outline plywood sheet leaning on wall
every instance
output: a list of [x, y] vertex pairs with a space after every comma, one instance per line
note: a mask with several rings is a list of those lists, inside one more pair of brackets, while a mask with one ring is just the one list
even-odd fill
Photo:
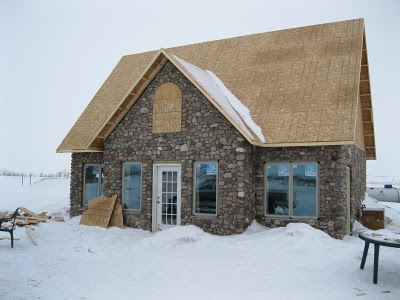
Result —
[[113, 210], [110, 221], [108, 226], [111, 227], [115, 227], [124, 228], [123, 220], [122, 205], [118, 203], [116, 203]]
[[79, 225], [98, 226], [108, 228], [113, 211], [116, 203], [117, 195], [111, 197], [101, 196], [89, 201], [89, 208], [83, 214]]

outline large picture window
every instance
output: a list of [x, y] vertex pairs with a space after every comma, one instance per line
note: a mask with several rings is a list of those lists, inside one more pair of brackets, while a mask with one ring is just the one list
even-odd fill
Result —
[[141, 210], [141, 194], [142, 172], [142, 167], [141, 163], [133, 162], [127, 162], [123, 164], [123, 191], [122, 198], [123, 208], [126, 209]]
[[195, 162], [194, 191], [194, 209], [196, 214], [203, 214], [216, 215], [217, 211], [217, 198], [218, 176], [218, 166], [217, 162]]
[[103, 183], [102, 172], [100, 164], [85, 164], [84, 169], [84, 192], [83, 203], [85, 206], [88, 205], [88, 201], [94, 198], [98, 197], [103, 194]]
[[275, 215], [291, 217], [318, 217], [318, 164], [312, 162], [308, 163], [302, 162], [301, 163], [293, 162], [291, 163], [273, 163], [265, 165], [265, 176], [266, 180], [265, 184], [266, 212], [267, 215]]

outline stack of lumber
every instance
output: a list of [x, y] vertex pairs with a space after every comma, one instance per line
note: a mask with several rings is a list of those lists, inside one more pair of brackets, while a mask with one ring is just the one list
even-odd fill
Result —
[[37, 224], [41, 222], [45, 222], [51, 218], [50, 216], [47, 216], [47, 212], [43, 212], [39, 214], [37, 214], [23, 207], [18, 208], [20, 211], [18, 216], [17, 216], [15, 224], [19, 226], [32, 225], [33, 225]]
[[88, 209], [84, 212], [80, 221], [80, 225], [97, 226], [104, 227], [102, 228], [115, 227], [124, 228], [122, 212], [122, 208], [121, 204], [117, 203], [117, 195], [111, 197], [101, 196], [96, 198], [89, 201], [88, 205]]
[[[30, 226], [43, 222], [47, 222], [48, 220], [52, 220], [58, 222], [63, 222], [65, 219], [61, 216], [54, 216], [53, 218], [46, 213], [48, 212], [42, 212], [39, 214], [35, 213], [28, 209], [23, 207], [19, 207], [18, 213], [15, 219], [15, 225], [20, 226], [24, 226], [28, 237], [36, 247], [37, 243], [31, 233], [34, 228]], [[8, 217], [12, 217], [13, 212], [7, 212], [3, 213], [0, 213], [0, 218]], [[12, 226], [11, 222], [7, 222], [4, 227], [7, 228], [11, 228]], [[0, 240], [7, 239], [11, 238], [5, 237], [0, 237]], [[19, 238], [13, 238], [13, 240], [19, 240]]]
[[[42, 222], [46, 222], [51, 219], [55, 221], [60, 222], [64, 221], [64, 218], [61, 216], [56, 216], [52, 218], [51, 216], [47, 215], [47, 212], [42, 212], [39, 214], [35, 213], [28, 209], [20, 206], [18, 214], [16, 218], [15, 224], [19, 226], [34, 225]], [[14, 213], [12, 212], [8, 212], [1, 214], [0, 218], [1, 217], [9, 217]]]

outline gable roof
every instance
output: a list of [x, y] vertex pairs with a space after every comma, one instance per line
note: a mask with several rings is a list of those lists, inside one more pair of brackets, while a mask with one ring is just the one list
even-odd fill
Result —
[[213, 72], [203, 70], [181, 59], [174, 55], [170, 55], [166, 52], [162, 50], [162, 51], [173, 64], [191, 81], [226, 118], [252, 143], [257, 142], [265, 143], [265, 138], [260, 127], [255, 123], [247, 107], [229, 91], [220, 79]]
[[[124, 56], [117, 65], [65, 138], [57, 150], [59, 152], [103, 151], [104, 141], [167, 61], [171, 61], [214, 104], [251, 143], [264, 147], [355, 144], [366, 151], [369, 159], [375, 159], [375, 147], [373, 121], [364, 26], [363, 19], [353, 20], [257, 34], [166, 49]], [[262, 130], [265, 141], [251, 129], [251, 124], [245, 121], [245, 129], [210, 95], [187, 68], [188, 65], [198, 69], [200, 73], [210, 69], [227, 89], [248, 108], [252, 119]]]

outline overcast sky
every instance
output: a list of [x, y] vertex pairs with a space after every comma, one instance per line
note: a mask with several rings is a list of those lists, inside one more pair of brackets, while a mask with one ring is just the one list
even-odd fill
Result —
[[119, 60], [124, 55], [157, 49], [249, 34], [344, 20], [358, 18], [365, 18], [377, 151], [377, 160], [367, 162], [367, 175], [400, 176], [400, 115], [400, 61], [398, 53], [400, 48], [400, 1], [336, 0], [331, 1], [309, 0], [278, 1], [234, 0], [169, 1], [87, 0], [0, 0], [0, 169], [30, 172], [54, 172], [70, 168], [70, 154], [56, 154], [56, 149], [82, 112]]

